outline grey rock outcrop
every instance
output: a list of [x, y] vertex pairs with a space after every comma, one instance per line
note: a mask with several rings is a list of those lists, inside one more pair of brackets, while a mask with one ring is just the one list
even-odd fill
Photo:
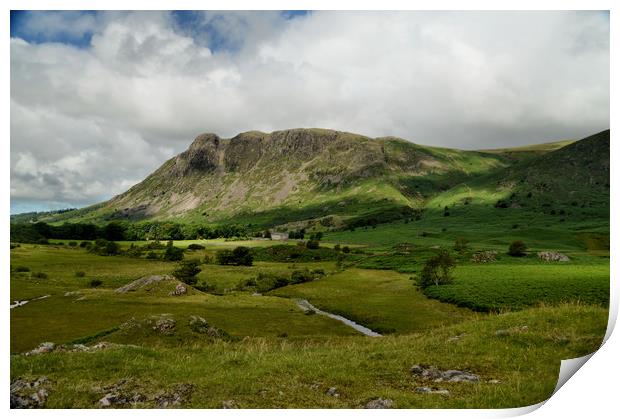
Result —
[[565, 255], [559, 252], [551, 251], [540, 251], [542, 252], [538, 252], [538, 256], [541, 260], [549, 262], [568, 262], [570, 259]]
[[386, 409], [393, 408], [394, 406], [394, 402], [390, 399], [377, 398], [369, 401], [364, 405], [365, 410], [366, 409]]
[[471, 383], [478, 382], [481, 377], [466, 370], [447, 370], [443, 371], [434, 366], [421, 364], [419, 365], [414, 365], [410, 371], [413, 376], [426, 380], [437, 382], [466, 382]]
[[45, 376], [42, 376], [32, 381], [22, 378], [17, 379], [11, 382], [10, 389], [10, 409], [22, 409], [41, 408], [45, 407], [49, 393], [47, 387], [50, 383], [49, 379]]

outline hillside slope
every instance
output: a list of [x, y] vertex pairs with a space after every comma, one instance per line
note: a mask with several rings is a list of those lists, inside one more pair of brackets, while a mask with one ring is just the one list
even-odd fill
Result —
[[490, 152], [468, 151], [422, 146], [394, 137], [372, 138], [350, 133], [319, 129], [294, 129], [269, 133], [253, 131], [239, 134], [231, 139], [223, 139], [214, 134], [200, 134], [187, 150], [170, 159], [143, 181], [109, 201], [78, 210], [53, 215], [48, 222], [80, 221], [103, 222], [113, 220], [173, 220], [178, 222], [209, 224], [236, 223], [258, 228], [279, 226], [283, 228], [313, 227], [328, 229], [375, 224], [437, 213], [441, 216], [446, 209], [466, 208], [463, 214], [481, 211], [493, 217], [503, 215], [487, 208], [523, 209], [522, 213], [537, 212], [554, 212], [558, 206], [580, 207], [583, 216], [604, 219], [609, 217], [609, 129], [576, 142], [566, 141], [515, 149], [494, 150]]
[[425, 200], [438, 190], [445, 190], [466, 178], [507, 166], [506, 159], [500, 156], [471, 151], [463, 151], [420, 146], [398, 138], [389, 137], [374, 139], [351, 133], [316, 129], [293, 129], [269, 134], [253, 131], [240, 134], [230, 139], [222, 139], [214, 134], [200, 134], [186, 151], [169, 160], [142, 182], [103, 204], [64, 214], [63, 219], [82, 220], [109, 220], [174, 219], [185, 222], [215, 223], [233, 219], [251, 219], [265, 225], [334, 216], [347, 218], [382, 214], [388, 217], [399, 217], [423, 207]]

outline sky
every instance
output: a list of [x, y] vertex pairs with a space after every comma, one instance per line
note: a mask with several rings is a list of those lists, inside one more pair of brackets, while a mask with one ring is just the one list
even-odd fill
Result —
[[302, 127], [331, 128], [375, 137], [397, 136], [419, 144], [467, 149], [500, 148], [571, 138], [577, 139], [609, 128], [609, 13], [593, 11], [509, 12], [393, 12], [267, 11], [263, 12], [169, 11], [144, 12], [12, 11], [11, 16], [11, 86], [10, 109], [11, 147], [11, 213], [80, 207], [106, 200], [139, 182], [168, 159], [187, 148], [198, 133], [213, 132], [226, 139], [246, 130], [270, 131]]

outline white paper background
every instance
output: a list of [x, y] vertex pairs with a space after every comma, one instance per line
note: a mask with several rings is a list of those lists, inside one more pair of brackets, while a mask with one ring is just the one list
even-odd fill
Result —
[[[0, 157], [4, 171], [2, 182], [3, 191], [0, 218], [8, 221], [10, 204], [9, 193], [10, 178], [9, 171], [10, 142], [9, 117], [10, 80], [9, 73], [9, 9], [229, 9], [349, 9], [352, 5], [356, 9], [424, 9], [441, 10], [485, 9], [496, 10], [611, 9], [611, 51], [612, 57], [611, 80], [611, 122], [612, 140], [611, 189], [612, 193], [611, 214], [619, 213], [615, 191], [618, 179], [615, 168], [618, 161], [617, 147], [613, 146], [618, 112], [617, 100], [618, 48], [617, 30], [620, 10], [617, 1], [580, 1], [576, 0], [518, 1], [396, 1], [384, 0], [380, 2], [364, 1], [351, 2], [341, 1], [208, 1], [190, 0], [149, 2], [128, 0], [122, 1], [10, 1], [3, 1], [4, 8], [1, 22], [3, 34], [2, 51], [3, 60], [2, 109], [4, 133]], [[497, 410], [452, 410], [330, 411], [325, 410], [287, 411], [187, 411], [177, 412], [157, 410], [146, 413], [149, 417], [167, 417], [181, 414], [185, 417], [256, 417], [300, 417], [304, 418], [349, 417], [450, 417], [469, 418], [515, 416], [529, 412], [531, 418], [597, 418], [617, 417], [620, 397], [617, 383], [620, 378], [620, 345], [615, 333], [550, 399], [537, 409], [532, 406], [519, 409]], [[43, 415], [50, 417], [82, 417], [86, 414], [95, 417], [112, 415], [134, 417], [145, 413], [134, 411], [10, 411], [8, 393], [2, 400], [4, 410], [14, 417], [29, 417]], [[9, 321], [9, 308], [4, 311], [2, 343], [4, 350], [2, 376], [6, 386], [9, 382]], [[611, 312], [614, 323], [618, 307], [618, 285], [615, 279], [616, 265], [615, 258], [611, 258], [612, 296]], [[9, 293], [9, 252], [5, 251], [0, 255], [4, 276], [2, 291], [7, 302]], [[9, 241], [9, 222], [0, 223], [0, 233], [5, 244]], [[611, 222], [612, 244], [612, 254], [616, 255], [616, 230], [613, 216]]]

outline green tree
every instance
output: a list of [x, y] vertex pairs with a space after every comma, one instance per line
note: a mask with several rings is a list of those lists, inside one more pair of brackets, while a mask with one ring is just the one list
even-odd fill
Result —
[[240, 265], [247, 266], [252, 266], [253, 262], [253, 257], [251, 253], [249, 248], [241, 246], [234, 248], [232, 254], [236, 265]]
[[240, 246], [231, 251], [229, 250], [224, 250], [217, 252], [216, 256], [216, 260], [218, 264], [223, 265], [235, 265], [252, 266], [253, 262], [253, 257], [251, 253], [249, 248]]
[[171, 239], [167, 244], [166, 248], [163, 255], [163, 259], [165, 260], [174, 261], [178, 261], [182, 260], [184, 256], [183, 251], [183, 249], [179, 248], [173, 246], [173, 242]]
[[448, 284], [453, 282], [453, 278], [450, 273], [455, 266], [455, 261], [447, 249], [440, 249], [436, 255], [427, 260], [421, 272], [418, 284], [423, 288], [433, 285], [439, 285]]
[[177, 268], [171, 274], [181, 281], [189, 285], [196, 285], [197, 281], [196, 275], [201, 272], [198, 260], [187, 260], [180, 262]]
[[518, 257], [525, 256], [526, 254], [527, 247], [523, 241], [519, 240], [518, 240], [511, 243], [508, 250], [508, 254], [512, 256]]

